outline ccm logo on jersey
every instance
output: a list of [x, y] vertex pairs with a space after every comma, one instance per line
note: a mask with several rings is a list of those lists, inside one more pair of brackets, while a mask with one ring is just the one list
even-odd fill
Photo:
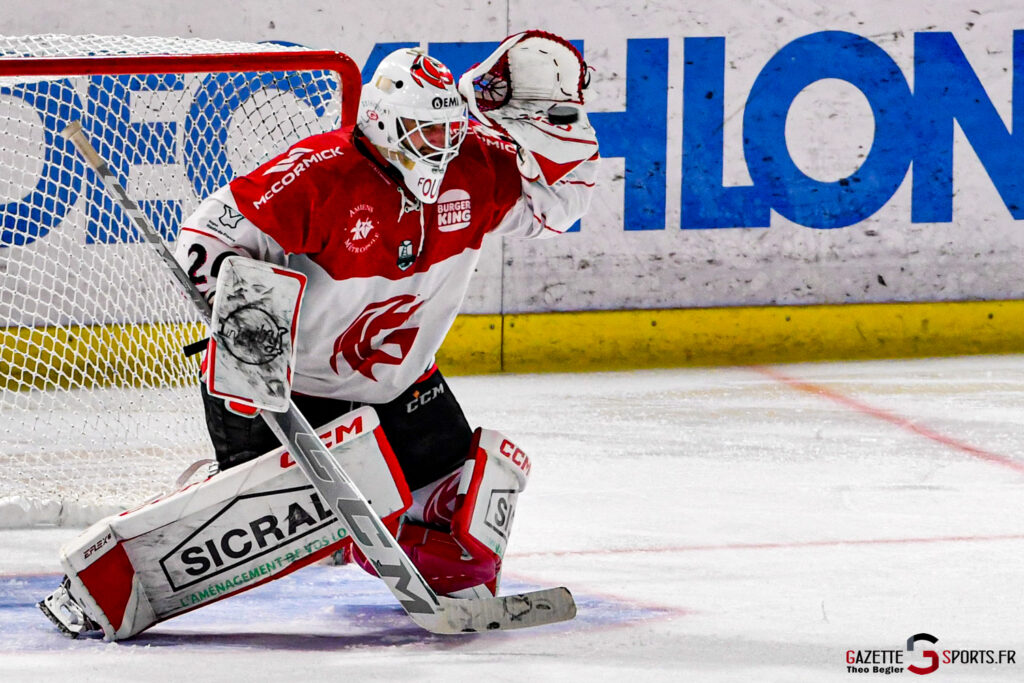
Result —
[[[348, 438], [360, 435], [363, 431], [363, 423], [362, 416], [357, 416], [355, 420], [350, 424], [343, 424], [338, 426], [332, 430], [319, 436], [325, 447], [329, 449], [344, 442]], [[293, 466], [297, 463], [291, 458], [289, 451], [284, 451], [280, 457], [280, 465], [283, 470]]]
[[254, 204], [254, 208], [258, 208], [269, 201], [297, 178], [303, 172], [310, 167], [320, 162], [341, 156], [342, 152], [340, 146], [315, 152], [307, 148], [292, 148], [286, 157], [278, 161], [275, 165], [264, 172], [264, 176], [276, 173], [285, 173], [282, 177], [271, 185], [270, 189], [259, 198]]
[[502, 441], [499, 450], [501, 454], [508, 458], [520, 469], [528, 476], [530, 472], [531, 464], [529, 459], [524, 452], [506, 439]]
[[437, 227], [440, 232], [454, 232], [469, 227], [471, 220], [471, 201], [469, 193], [462, 189], [450, 189], [441, 194], [436, 204], [437, 218]]
[[417, 410], [422, 406], [431, 401], [438, 396], [444, 394], [444, 385], [440, 385], [421, 393], [418, 391], [414, 392], [412, 400], [407, 403], [407, 413], [411, 413]]
[[183, 589], [243, 564], [248, 560], [288, 546], [335, 521], [335, 516], [322, 502], [310, 485], [298, 491], [292, 489], [259, 493], [242, 496], [229, 503], [161, 560], [160, 564], [171, 587], [175, 590]]

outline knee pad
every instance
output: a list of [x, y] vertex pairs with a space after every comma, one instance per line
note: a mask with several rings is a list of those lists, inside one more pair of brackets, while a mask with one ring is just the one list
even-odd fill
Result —
[[[396, 539], [436, 593], [455, 597], [492, 596], [497, 594], [503, 557], [508, 541], [519, 493], [525, 488], [531, 465], [526, 454], [498, 431], [476, 429], [469, 456], [460, 470], [414, 492], [414, 503]], [[367, 572], [377, 575], [356, 548], [355, 559]], [[454, 503], [447, 502], [453, 496]]]
[[[399, 544], [435, 592], [441, 595], [460, 597], [494, 596], [497, 591], [497, 585], [501, 567], [501, 558], [493, 554], [478, 557], [468, 554], [450, 533], [414, 522], [405, 522], [396, 537]], [[378, 575], [358, 548], [353, 547], [353, 558], [359, 566], [372, 575]]]

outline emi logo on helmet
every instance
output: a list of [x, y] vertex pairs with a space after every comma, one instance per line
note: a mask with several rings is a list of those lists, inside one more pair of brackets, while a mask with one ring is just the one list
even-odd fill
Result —
[[454, 107], [461, 104], [461, 100], [459, 97], [451, 96], [441, 97], [440, 96], [432, 98], [432, 107], [435, 109], [441, 109]]

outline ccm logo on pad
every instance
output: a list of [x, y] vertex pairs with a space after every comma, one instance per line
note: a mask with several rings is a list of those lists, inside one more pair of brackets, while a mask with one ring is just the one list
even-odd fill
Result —
[[[364, 431], [362, 417], [359, 416], [354, 419], [351, 424], [342, 424], [327, 432], [319, 435], [320, 438], [326, 448], [329, 449], [344, 442], [348, 438], [361, 435]], [[286, 469], [295, 465], [296, 463], [292, 458], [289, 452], [285, 450], [280, 457], [280, 468]]]
[[524, 452], [506, 439], [502, 441], [499, 450], [501, 454], [508, 458], [528, 476], [530, 472], [531, 464], [529, 459]]

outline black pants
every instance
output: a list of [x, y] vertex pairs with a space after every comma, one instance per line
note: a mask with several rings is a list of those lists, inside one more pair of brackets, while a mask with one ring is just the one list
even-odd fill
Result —
[[[397, 398], [385, 404], [372, 404], [378, 415], [383, 429], [412, 491], [454, 470], [464, 462], [468, 454], [472, 433], [462, 410], [440, 372], [436, 370], [408, 388]], [[227, 409], [222, 399], [210, 397], [201, 382], [207, 424], [220, 468], [227, 469], [252, 459], [279, 446], [279, 442], [261, 417], [249, 418], [235, 414]], [[349, 401], [292, 394], [293, 401], [314, 428], [318, 427], [362, 405]]]

